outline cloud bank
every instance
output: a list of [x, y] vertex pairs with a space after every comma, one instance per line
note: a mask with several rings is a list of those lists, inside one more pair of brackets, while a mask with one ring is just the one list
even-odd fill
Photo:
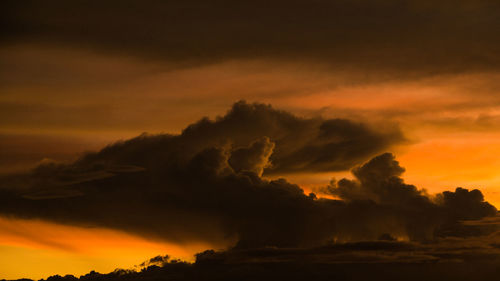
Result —
[[[217, 251], [210, 250], [197, 254], [195, 263], [188, 263], [171, 259], [167, 256], [157, 256], [141, 264], [141, 271], [118, 269], [108, 274], [102, 274], [91, 272], [78, 278], [71, 275], [48, 277], [47, 281], [65, 280], [69, 281], [82, 280], [282, 280], [396, 280], [431, 280], [435, 281], [452, 280], [497, 280], [498, 263], [500, 259], [500, 250], [484, 244], [469, 245], [464, 241], [454, 240], [424, 245], [412, 243], [379, 241], [350, 243], [311, 248], [262, 248], [256, 249]], [[499, 235], [487, 237], [492, 241], [498, 241]]]
[[212, 242], [233, 241], [238, 248], [315, 246], [333, 242], [385, 239], [405, 239], [421, 241], [450, 236], [460, 237], [488, 233], [493, 230], [464, 225], [460, 221], [495, 216], [498, 211], [484, 200], [480, 191], [461, 188], [432, 197], [414, 186], [406, 184], [400, 176], [404, 170], [389, 152], [379, 155], [352, 170], [355, 180], [342, 179], [318, 191], [339, 196], [338, 200], [319, 198], [314, 194], [305, 194], [301, 188], [285, 179], [269, 180], [261, 176], [266, 174], [308, 171], [332, 171], [348, 169], [404, 139], [398, 131], [380, 132], [364, 125], [341, 119], [304, 119], [262, 104], [249, 104], [238, 101], [226, 115], [213, 120], [203, 119], [189, 126], [179, 135], [144, 135], [111, 145], [98, 152], [88, 154], [72, 164], [45, 163], [29, 174], [4, 176], [1, 180], [0, 214], [6, 216], [44, 219], [67, 224], [115, 228], [158, 239], [182, 242], [197, 240]]

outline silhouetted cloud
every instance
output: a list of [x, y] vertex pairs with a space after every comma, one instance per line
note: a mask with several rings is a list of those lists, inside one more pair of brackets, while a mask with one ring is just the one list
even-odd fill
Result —
[[343, 179], [337, 183], [333, 180], [327, 188], [322, 190], [330, 194], [339, 196], [342, 199], [350, 201], [355, 200], [372, 200], [378, 203], [405, 206], [406, 208], [413, 207], [418, 208], [421, 210], [436, 204], [446, 209], [453, 218], [457, 220], [472, 219], [479, 219], [496, 213], [496, 208], [484, 200], [482, 193], [476, 189], [470, 191], [459, 187], [454, 192], [448, 191], [437, 194], [437, 198], [433, 200], [426, 194], [425, 190], [418, 190], [415, 186], [411, 185], [405, 184], [401, 176], [404, 170], [390, 153], [385, 153], [374, 158], [362, 166], [355, 168], [352, 172], [357, 180], [351, 180]]
[[333, 180], [328, 187], [320, 188], [318, 191], [336, 196], [343, 200], [350, 202], [364, 201], [375, 202], [382, 206], [390, 206], [398, 210], [394, 213], [406, 222], [406, 233], [414, 240], [429, 239], [443, 234], [460, 236], [466, 234], [462, 232], [450, 233], [450, 227], [457, 227], [457, 222], [463, 220], [480, 219], [487, 216], [494, 216], [497, 212], [496, 208], [484, 200], [482, 193], [476, 189], [470, 191], [459, 187], [454, 191], [446, 191], [437, 195], [433, 198], [427, 194], [425, 190], [420, 190], [416, 187], [405, 183], [401, 176], [405, 170], [401, 167], [392, 154], [385, 153], [375, 157], [363, 165], [352, 170], [352, 174], [355, 176], [355, 180], [343, 179], [337, 182]]
[[[139, 271], [118, 269], [108, 274], [101, 274], [93, 272], [80, 276], [79, 280], [224, 280], [385, 280], [437, 280], [441, 281], [452, 280], [496, 280], [498, 267], [500, 260], [500, 250], [486, 247], [484, 243], [472, 246], [462, 241], [442, 241], [431, 244], [421, 244], [401, 242], [385, 242], [371, 241], [339, 244], [313, 248], [285, 248], [234, 249], [223, 251], [208, 250], [196, 255], [196, 262], [190, 263], [174, 260], [169, 260], [167, 256], [158, 256], [152, 259]], [[49, 281], [73, 281], [78, 279], [70, 275], [63, 277], [55, 275], [46, 279]]]
[[144, 262], [139, 265], [141, 267], [147, 267], [155, 265], [158, 266], [162, 266], [168, 263], [170, 259], [171, 258], [167, 255], [158, 255]]
[[[185, 164], [196, 154], [206, 148], [232, 146], [231, 159], [232, 167], [237, 170], [248, 169], [248, 165], [259, 165], [267, 166], [265, 173], [272, 173], [346, 170], [395, 144], [406, 141], [398, 127], [385, 130], [372, 128], [364, 124], [344, 119], [301, 118], [287, 112], [274, 109], [269, 105], [255, 103], [251, 104], [242, 101], [234, 104], [231, 110], [225, 115], [213, 120], [205, 118], [185, 128], [179, 136], [167, 135], [143, 136], [105, 148], [101, 152], [87, 156], [80, 163], [96, 161], [121, 164], [125, 163], [154, 169], [160, 165], [165, 165], [181, 163]], [[244, 158], [252, 163], [241, 163]]]
[[341, 119], [303, 119], [266, 105], [237, 102], [227, 114], [214, 120], [204, 119], [187, 127], [180, 135], [145, 135], [109, 146], [98, 152], [88, 154], [72, 164], [47, 163], [39, 166], [31, 174], [3, 177], [1, 181], [0, 214], [25, 218], [40, 218], [68, 224], [99, 226], [120, 229], [159, 239], [183, 242], [197, 240], [216, 242], [235, 241], [238, 248], [316, 246], [334, 242], [384, 239], [409, 239], [413, 241], [433, 240], [439, 237], [485, 235], [497, 229], [465, 225], [459, 221], [495, 216], [497, 209], [485, 202], [479, 190], [458, 189], [454, 192], [446, 192], [433, 198], [414, 186], [406, 184], [400, 176], [404, 170], [390, 153], [382, 154], [352, 170], [355, 180], [343, 179], [320, 190], [341, 197], [337, 200], [319, 198], [314, 194], [307, 195], [300, 187], [284, 179], [270, 180], [262, 178], [261, 174], [298, 171], [332, 171], [350, 168], [376, 153], [403, 139], [399, 132], [380, 132], [364, 125]]

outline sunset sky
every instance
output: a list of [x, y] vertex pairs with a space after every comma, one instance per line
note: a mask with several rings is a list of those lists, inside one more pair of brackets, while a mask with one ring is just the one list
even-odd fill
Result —
[[[329, 198], [320, 192], [333, 179], [355, 179], [350, 170], [385, 152], [390, 152], [404, 169], [404, 182], [425, 190], [429, 196], [460, 187], [480, 190], [489, 203], [500, 209], [500, 16], [500, 4], [496, 1], [481, 0], [437, 1], [364, 1], [203, 1], [4, 1], [0, 4], [2, 28], [0, 51], [0, 190], [20, 192], [27, 211], [10, 208], [10, 196], [0, 194], [6, 207], [0, 207], [0, 279], [43, 278], [55, 274], [79, 276], [90, 271], [109, 272], [117, 268], [133, 268], [153, 256], [166, 254], [192, 262], [194, 254], [210, 248], [223, 249], [243, 240], [239, 229], [226, 235], [210, 229], [203, 233], [189, 223], [173, 237], [162, 233], [176, 230], [160, 227], [152, 229], [142, 225], [99, 217], [70, 216], [72, 211], [45, 209], [43, 202], [81, 196], [82, 190], [94, 190], [91, 183], [126, 177], [153, 170], [163, 153], [145, 147], [145, 166], [124, 160], [129, 156], [94, 156], [102, 163], [113, 164], [101, 171], [81, 172], [70, 180], [49, 170], [40, 184], [28, 177], [39, 175], [32, 170], [39, 165], [68, 165], [90, 152], [96, 152], [108, 145], [147, 133], [179, 135], [186, 144], [167, 149], [184, 149], [196, 142], [212, 142], [212, 136], [222, 136], [212, 144], [222, 145], [225, 137], [234, 146], [264, 147], [261, 155], [265, 160], [248, 169], [265, 180], [284, 178], [305, 190]], [[339, 146], [323, 155], [336, 159], [324, 160], [320, 157], [286, 152], [311, 144], [326, 150], [332, 148], [309, 135], [329, 124], [335, 122], [335, 137], [326, 136], [327, 140], [353, 138], [346, 149]], [[264, 114], [272, 127], [268, 132], [254, 127], [251, 119], [242, 121], [240, 131], [259, 132], [242, 138], [220, 120], [230, 120], [241, 110]], [[198, 121], [208, 116], [215, 131], [206, 133]], [[297, 127], [280, 124], [283, 120], [298, 118]], [[195, 141], [183, 133], [188, 126], [199, 139]], [[110, 198], [86, 206], [93, 211]], [[176, 218], [167, 216], [163, 224], [176, 224]], [[184, 213], [178, 220], [190, 220], [193, 213]], [[236, 172], [238, 159], [227, 158]], [[40, 188], [49, 195], [32, 192], [30, 188]], [[210, 227], [227, 222], [218, 217]], [[176, 184], [181, 179], [175, 178], [165, 182]], [[303, 144], [290, 138], [303, 138]]]

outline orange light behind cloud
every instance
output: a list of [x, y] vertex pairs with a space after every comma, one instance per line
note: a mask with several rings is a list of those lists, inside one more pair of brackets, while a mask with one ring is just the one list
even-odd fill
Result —
[[428, 189], [432, 193], [453, 189], [457, 187], [472, 188], [478, 188], [483, 192], [485, 199], [497, 207], [500, 207], [500, 158], [500, 133], [483, 133], [481, 134], [457, 134], [432, 138], [413, 145], [405, 152], [397, 156], [399, 160], [406, 169], [404, 177], [406, 181], [419, 187]]
[[16, 279], [25, 277], [38, 279], [47, 277], [56, 274], [63, 275], [67, 274], [80, 275], [85, 274], [92, 270], [104, 273], [112, 271], [117, 268], [129, 269], [154, 256], [167, 254], [173, 258], [190, 261], [194, 260], [194, 254], [210, 248], [224, 247], [221, 245], [210, 245], [200, 242], [194, 242], [186, 244], [175, 244], [162, 241], [156, 241], [139, 237], [114, 230], [98, 228], [85, 228], [63, 225], [37, 220], [28, 220], [0, 217], [0, 279]]
[[[144, 131], [178, 133], [186, 126], [205, 115], [212, 117], [223, 113], [237, 99], [271, 103], [277, 108], [322, 115], [329, 118], [350, 118], [382, 124], [387, 121], [398, 123], [412, 143], [389, 149], [406, 170], [403, 176], [406, 182], [435, 193], [461, 186], [465, 188], [479, 188], [490, 203], [500, 208], [500, 129], [495, 123], [478, 126], [475, 119], [484, 115], [500, 116], [500, 100], [497, 92], [499, 74], [475, 74], [400, 81], [364, 82], [361, 76], [332, 73], [318, 66], [305, 70], [300, 65], [255, 61], [235, 61], [170, 71], [167, 66], [116, 57], [112, 58], [76, 50], [64, 51], [33, 48], [13, 50], [2, 57], [15, 65], [25, 65], [21, 69], [37, 69], [33, 64], [50, 62], [49, 67], [57, 73], [63, 73], [65, 83], [24, 85], [40, 72], [20, 73], [26, 78], [15, 80], [4, 88], [0, 101], [19, 109], [4, 113], [10, 123], [4, 123], [0, 132], [6, 135], [49, 136], [68, 142], [65, 146], [53, 145], [41, 151], [40, 141], [20, 147], [17, 151], [43, 154], [51, 151], [52, 146], [69, 154], [68, 159], [73, 159], [85, 150], [95, 150], [116, 140], [130, 138]], [[108, 229], [66, 226], [40, 221], [0, 218], [0, 278], [14, 279], [23, 277], [44, 278], [53, 274], [84, 274], [92, 270], [108, 272], [118, 267], [128, 268], [156, 255], [165, 254], [189, 260], [194, 253], [223, 245], [209, 245], [201, 243], [176, 244], [144, 238]], [[282, 175], [291, 182], [299, 184], [308, 192], [319, 186], [327, 184], [331, 178], [351, 177], [349, 172]], [[48, 156], [42, 156], [34, 161], [14, 166], [9, 160], [0, 170], [22, 170]], [[77, 117], [68, 121], [69, 112]]]

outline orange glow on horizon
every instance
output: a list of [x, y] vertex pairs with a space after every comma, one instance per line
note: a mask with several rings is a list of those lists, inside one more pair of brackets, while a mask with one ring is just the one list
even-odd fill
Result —
[[77, 276], [85, 274], [93, 270], [103, 273], [110, 272], [117, 268], [129, 269], [154, 256], [167, 254], [173, 258], [177, 258], [188, 261], [194, 261], [194, 254], [209, 249], [222, 248], [226, 245], [211, 245], [201, 242], [195, 242], [184, 244], [177, 244], [161, 241], [155, 241], [114, 230], [99, 228], [86, 228], [56, 224], [40, 220], [29, 220], [0, 217], [0, 279], [7, 279], [30, 278], [36, 279], [45, 278], [57, 274], [62, 275], [71, 274]]

